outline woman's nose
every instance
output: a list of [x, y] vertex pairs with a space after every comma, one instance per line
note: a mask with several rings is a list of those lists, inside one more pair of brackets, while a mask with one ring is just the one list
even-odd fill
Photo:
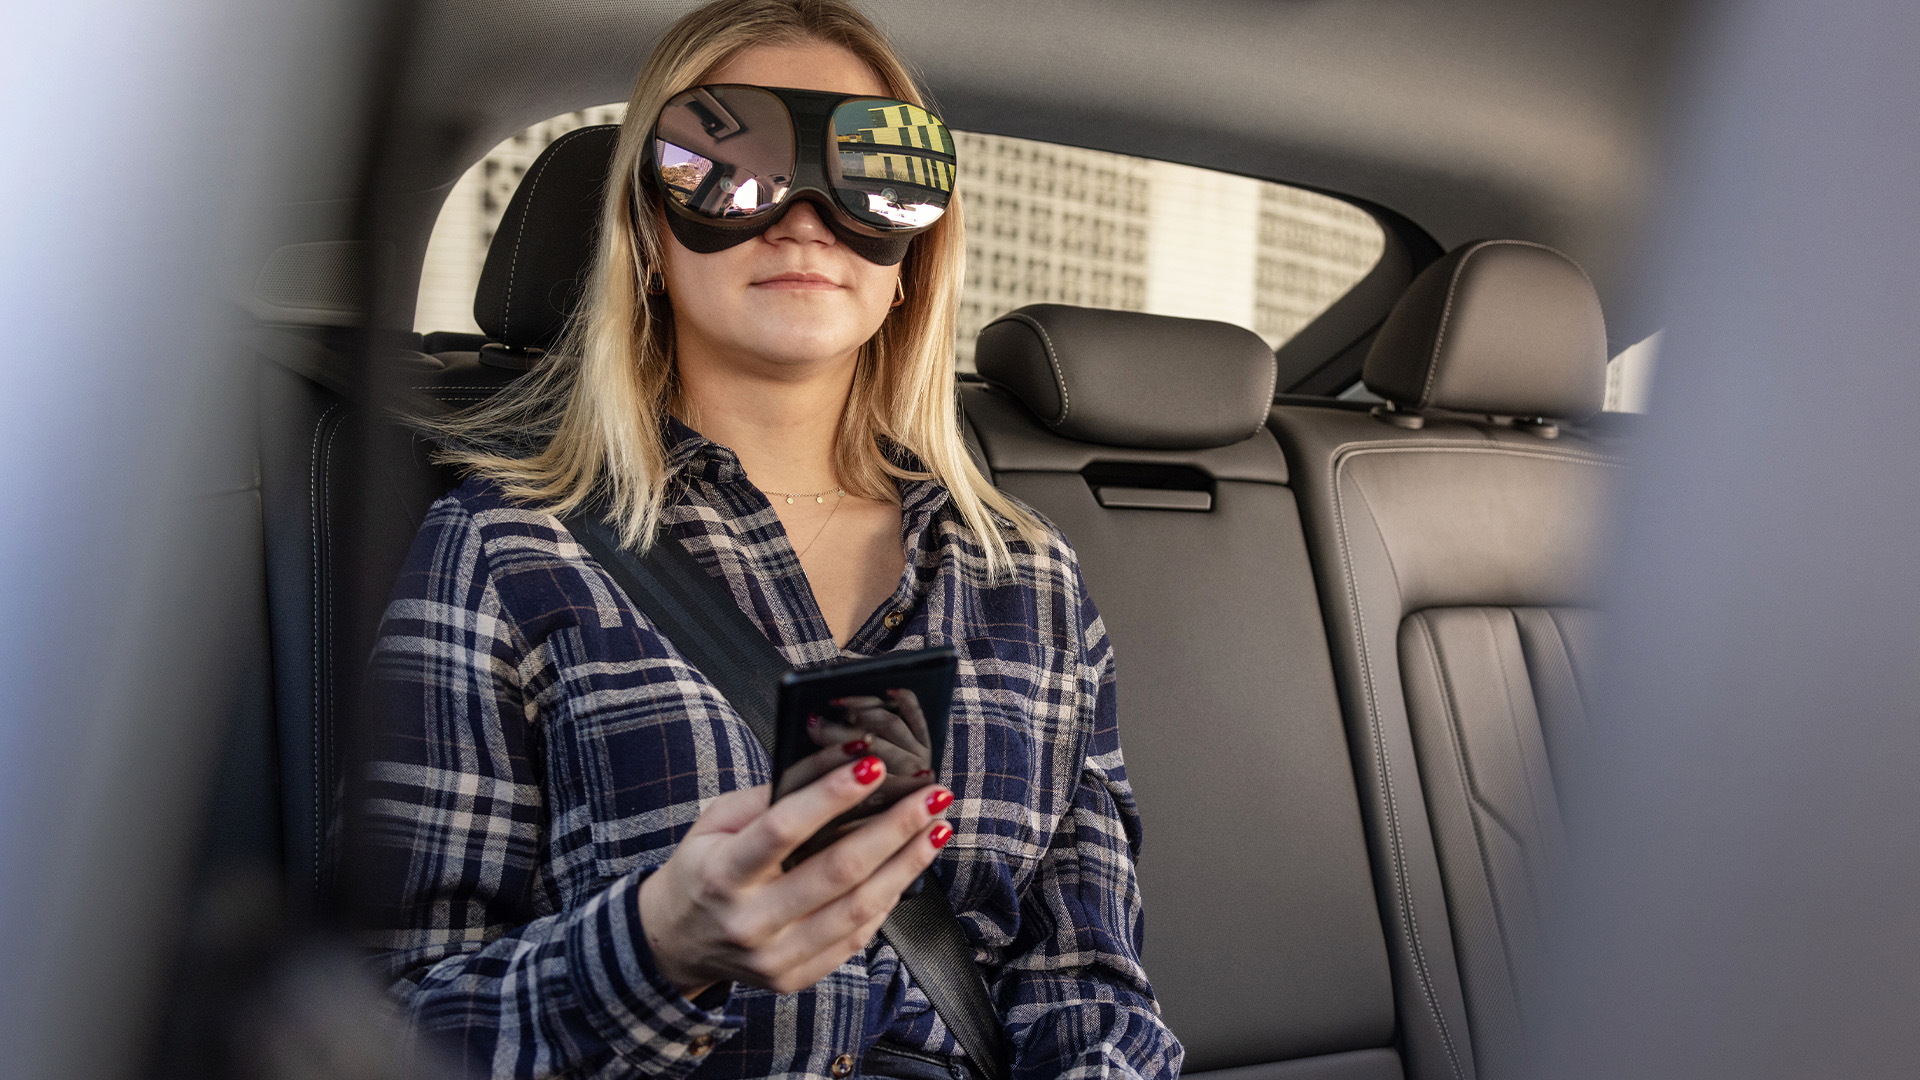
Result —
[[829, 244], [836, 243], [837, 239], [821, 218], [819, 211], [811, 202], [801, 201], [788, 208], [782, 216], [764, 235], [769, 240], [791, 239], [800, 242], [809, 242]]

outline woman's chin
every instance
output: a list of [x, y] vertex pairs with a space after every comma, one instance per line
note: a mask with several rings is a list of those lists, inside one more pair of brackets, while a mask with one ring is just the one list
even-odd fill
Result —
[[824, 327], [817, 320], [771, 320], [757, 331], [737, 337], [740, 350], [782, 367], [808, 368], [845, 362], [872, 336], [873, 329]]
[[798, 376], [837, 367], [850, 361], [863, 339], [821, 339], [796, 334], [773, 336], [765, 339], [742, 342], [738, 351], [780, 371]]

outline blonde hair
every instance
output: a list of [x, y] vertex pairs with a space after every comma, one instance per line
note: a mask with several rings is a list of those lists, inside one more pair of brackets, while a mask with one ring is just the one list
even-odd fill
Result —
[[[654, 189], [636, 183], [636, 168], [653, 121], [668, 99], [702, 80], [747, 47], [819, 41], [845, 48], [867, 64], [895, 98], [925, 106], [925, 98], [878, 28], [842, 0], [716, 0], [684, 16], [664, 35], [637, 80], [611, 162], [592, 272], [578, 315], [540, 370], [487, 404], [432, 423], [446, 441], [439, 459], [495, 480], [508, 496], [562, 516], [604, 500], [627, 545], [644, 548], [658, 529], [667, 499], [664, 418], [679, 402], [671, 307], [644, 289], [651, 268], [662, 267], [664, 240]], [[960, 432], [952, 345], [965, 251], [961, 200], [957, 193], [938, 224], [915, 238], [901, 272], [906, 299], [861, 348], [833, 454], [836, 473], [848, 493], [894, 502], [898, 497], [893, 478], [932, 478], [947, 486], [954, 506], [980, 542], [991, 577], [1011, 569], [1006, 529], [1038, 545], [1045, 534], [1036, 517], [993, 487], [969, 457]], [[883, 438], [919, 457], [927, 472], [912, 473], [885, 456]]]

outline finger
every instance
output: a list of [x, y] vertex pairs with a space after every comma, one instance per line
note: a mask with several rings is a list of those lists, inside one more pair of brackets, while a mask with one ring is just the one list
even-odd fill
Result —
[[924, 767], [925, 761], [922, 756], [892, 742], [875, 736], [869, 736], [861, 741], [864, 745], [867, 753], [880, 756], [886, 761], [891, 776], [896, 774], [910, 776]]
[[787, 932], [799, 948], [818, 941], [824, 956], [837, 956], [840, 962], [866, 945], [916, 877], [928, 868], [953, 833], [945, 821], [924, 825], [857, 888], [799, 920]]
[[834, 742], [843, 742], [860, 733], [851, 727], [848, 717], [848, 710], [841, 708], [837, 700], [809, 714], [807, 721], [809, 735], [817, 744], [824, 745]]
[[919, 835], [933, 818], [945, 812], [952, 800], [951, 792], [937, 787], [901, 799], [892, 806], [861, 823], [857, 828], [807, 859], [766, 890], [771, 920], [790, 923], [860, 887], [874, 872]]
[[876, 695], [851, 695], [834, 699], [828, 704], [849, 710], [855, 710], [873, 708], [884, 708], [885, 704], [882, 698]]
[[[869, 754], [873, 748], [866, 740], [852, 740], [816, 751], [783, 771], [779, 777], [780, 799], [785, 797], [832, 771]], [[889, 761], [889, 773], [893, 766]]]
[[850, 718], [856, 726], [873, 737], [883, 739], [910, 751], [924, 745], [896, 713], [886, 708], [874, 707], [851, 712]]
[[[892, 805], [898, 800], [935, 782], [930, 774], [917, 776], [891, 772], [879, 787], [879, 791], [865, 802], [871, 813]], [[917, 770], [922, 773], [927, 773], [927, 769]]]
[[789, 984], [781, 992], [806, 988], [864, 949], [913, 881], [929, 865], [952, 832], [942, 821], [926, 828], [885, 863], [857, 890], [793, 923], [763, 951], [764, 970], [783, 972], [777, 983]]
[[686, 836], [691, 837], [702, 834], [738, 832], [767, 809], [769, 788], [766, 784], [727, 792], [713, 799], [702, 811]]
[[869, 756], [837, 769], [773, 803], [732, 837], [716, 868], [723, 879], [740, 883], [778, 876], [781, 862], [829, 821], [858, 804], [875, 790], [885, 775], [885, 764], [877, 757]]
[[929, 755], [932, 742], [923, 710], [914, 692], [906, 689], [890, 690], [890, 697], [897, 713], [902, 718], [921, 746], [928, 748]]
[[886, 743], [875, 743], [872, 752], [887, 764], [888, 774], [875, 793], [862, 804], [871, 812], [892, 805], [894, 801], [911, 792], [935, 783], [935, 777], [922, 758], [904, 752]]
[[900, 716], [889, 709], [862, 710], [860, 714], [863, 723], [868, 725], [875, 741], [873, 752], [885, 757], [890, 771], [889, 786], [894, 786], [895, 779], [916, 781], [913, 786], [933, 782], [935, 777], [930, 747], [917, 736]]

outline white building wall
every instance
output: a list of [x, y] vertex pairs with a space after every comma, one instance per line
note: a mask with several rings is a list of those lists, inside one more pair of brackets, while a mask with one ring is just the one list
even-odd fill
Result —
[[1150, 186], [1149, 206], [1146, 311], [1157, 314], [1219, 320], [1250, 328], [1254, 326], [1261, 183], [1249, 178], [1154, 160], [1145, 166]]
[[1660, 334], [1656, 333], [1616, 354], [1608, 363], [1604, 407], [1605, 411], [1646, 412], [1660, 343]]
[[498, 215], [489, 218], [483, 208], [484, 170], [475, 167], [462, 176], [450, 192], [429, 240], [416, 309], [415, 328], [424, 332], [439, 331], [478, 333], [479, 329], [473, 318], [474, 299], [491, 236], [498, 224]]

